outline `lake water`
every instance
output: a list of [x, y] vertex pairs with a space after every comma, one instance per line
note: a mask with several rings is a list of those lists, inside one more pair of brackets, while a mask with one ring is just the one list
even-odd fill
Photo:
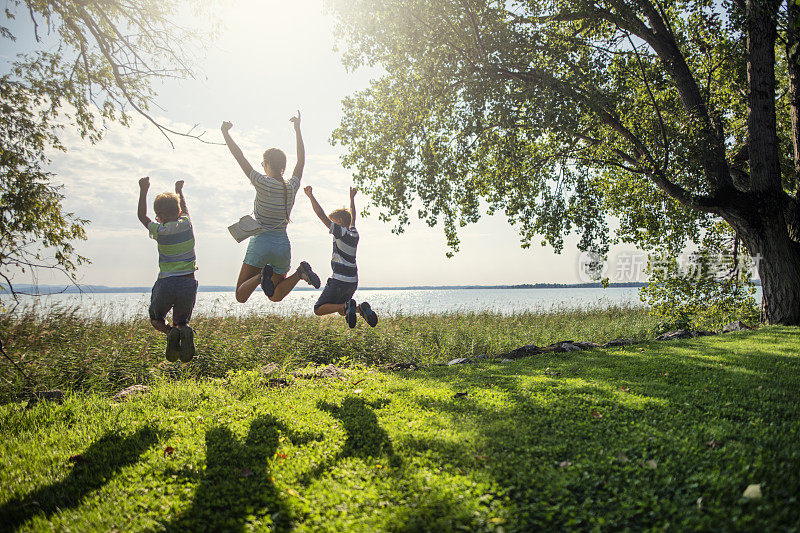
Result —
[[[566, 288], [562, 289], [441, 289], [407, 290], [368, 289], [356, 291], [356, 301], [368, 301], [378, 313], [415, 315], [428, 313], [475, 312], [487, 311], [508, 314], [520, 312], [570, 308], [600, 308], [618, 305], [640, 305], [637, 288]], [[258, 289], [245, 304], [236, 303], [233, 292], [198, 292], [194, 314], [222, 316], [254, 314], [313, 315], [313, 306], [320, 291], [293, 291], [282, 302], [272, 303]], [[78, 308], [82, 314], [103, 316], [109, 319], [124, 319], [148, 314], [149, 293], [136, 293], [59, 294], [37, 297], [22, 297], [20, 307], [35, 307], [42, 311], [55, 306]], [[11, 302], [5, 297], [4, 302], [7, 308]]]
[[[583, 308], [605, 308], [618, 305], [633, 306], [644, 305], [639, 301], [638, 288], [564, 288], [560, 289], [445, 289], [403, 290], [369, 289], [356, 291], [357, 302], [368, 301], [378, 314], [395, 314], [414, 315], [430, 313], [478, 312], [484, 311], [511, 314], [520, 312]], [[236, 303], [233, 292], [198, 292], [194, 314], [225, 316], [254, 314], [313, 315], [313, 305], [319, 295], [319, 291], [300, 290], [290, 293], [281, 303], [270, 302], [258, 289], [245, 304]], [[60, 294], [38, 297], [23, 297], [20, 307], [35, 307], [42, 311], [55, 306], [77, 308], [82, 314], [103, 316], [108, 319], [117, 320], [147, 315], [150, 293], [131, 293]], [[3, 298], [4, 305], [9, 308], [9, 298]], [[760, 286], [756, 298], [760, 301]]]

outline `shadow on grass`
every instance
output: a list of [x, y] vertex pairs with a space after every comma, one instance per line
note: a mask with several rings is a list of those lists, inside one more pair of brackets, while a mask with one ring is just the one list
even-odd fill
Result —
[[15, 530], [31, 518], [38, 515], [46, 518], [57, 512], [79, 506], [86, 496], [99, 489], [124, 468], [138, 462], [142, 454], [157, 443], [163, 432], [146, 425], [127, 437], [116, 433], [107, 433], [88, 447], [84, 452], [76, 456], [76, 463], [65, 479], [35, 490], [21, 499], [12, 500], [0, 507], [0, 523], [2, 529]]
[[385, 407], [389, 404], [389, 400], [378, 400], [371, 402], [366, 402], [363, 398], [350, 396], [344, 399], [341, 406], [321, 401], [316, 404], [319, 409], [328, 413], [335, 418], [341, 421], [346, 434], [346, 439], [340, 451], [335, 455], [302, 476], [300, 481], [304, 484], [308, 484], [311, 480], [320, 476], [331, 467], [343, 459], [351, 457], [365, 459], [385, 458], [388, 465], [394, 468], [402, 466], [402, 460], [396, 453], [388, 433], [380, 425], [378, 419], [373, 410]]
[[[428, 433], [402, 435], [397, 445], [403, 455], [429, 454], [443, 470], [487, 477], [499, 485], [520, 517], [519, 529], [595, 527], [601, 518], [606, 527], [638, 529], [680, 523], [689, 528], [739, 528], [760, 523], [776, 528], [798, 523], [800, 508], [783, 503], [795, 501], [800, 485], [800, 456], [796, 454], [797, 410], [800, 397], [799, 331], [766, 331], [666, 343], [654, 342], [620, 349], [534, 356], [509, 365], [496, 363], [455, 368], [437, 368], [401, 374], [419, 385], [412, 388], [419, 408], [445, 418], [443, 425], [459, 438]], [[743, 506], [740, 499], [745, 486], [769, 479], [772, 495], [761, 505]], [[441, 389], [468, 394], [445, 399]], [[698, 497], [706, 502], [701, 512], [697, 505]]]
[[292, 529], [292, 515], [280, 497], [266, 464], [274, 455], [278, 447], [281, 434], [287, 435], [294, 444], [303, 444], [321, 437], [295, 433], [272, 416], [268, 415], [254, 420], [243, 443], [226, 427], [211, 428], [206, 434], [206, 465], [205, 472], [196, 491], [191, 507], [170, 523], [165, 525], [166, 531], [229, 531], [243, 529], [249, 521], [270, 519], [274, 531], [286, 531]]

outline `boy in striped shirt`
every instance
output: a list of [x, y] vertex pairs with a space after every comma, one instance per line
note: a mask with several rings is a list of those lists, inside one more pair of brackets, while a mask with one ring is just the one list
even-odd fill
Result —
[[350, 187], [350, 210], [338, 209], [327, 215], [315, 198], [311, 186], [305, 186], [304, 191], [310, 200], [315, 213], [333, 236], [332, 275], [327, 281], [324, 289], [314, 307], [315, 314], [319, 316], [336, 313], [343, 315], [349, 327], [354, 329], [356, 322], [356, 313], [360, 313], [370, 326], [375, 327], [378, 321], [377, 315], [366, 301], [358, 306], [353, 298], [358, 283], [356, 261], [356, 250], [359, 238], [355, 225], [356, 212], [354, 202], [357, 189]]
[[[155, 329], [167, 334], [166, 359], [171, 362], [179, 360], [185, 362], [191, 361], [195, 353], [193, 330], [188, 324], [195, 303], [198, 284], [194, 277], [195, 265], [194, 239], [193, 230], [184, 196], [182, 191], [183, 181], [177, 181], [175, 185], [175, 193], [163, 193], [158, 195], [153, 203], [157, 222], [153, 222], [147, 215], [146, 197], [149, 186], [149, 176], [139, 180], [140, 192], [138, 207], [138, 218], [148, 230], [151, 238], [157, 241], [159, 254], [159, 276], [152, 289], [149, 313], [151, 323]], [[164, 319], [171, 308], [173, 312], [173, 327], [169, 326]]]

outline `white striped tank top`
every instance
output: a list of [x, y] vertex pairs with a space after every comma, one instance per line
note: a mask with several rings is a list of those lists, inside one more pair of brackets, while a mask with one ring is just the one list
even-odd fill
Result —
[[300, 178], [296, 176], [287, 181], [268, 177], [252, 169], [249, 178], [256, 191], [256, 196], [254, 202], [254, 217], [265, 230], [276, 230], [285, 229], [300, 185]]

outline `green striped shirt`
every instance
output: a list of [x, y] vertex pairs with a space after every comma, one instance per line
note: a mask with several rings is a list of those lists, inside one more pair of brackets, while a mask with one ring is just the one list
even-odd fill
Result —
[[159, 260], [159, 278], [192, 274], [196, 270], [194, 245], [195, 243], [191, 221], [187, 215], [183, 215], [179, 220], [163, 223], [151, 222], [148, 227], [150, 237], [156, 240], [158, 244]]

